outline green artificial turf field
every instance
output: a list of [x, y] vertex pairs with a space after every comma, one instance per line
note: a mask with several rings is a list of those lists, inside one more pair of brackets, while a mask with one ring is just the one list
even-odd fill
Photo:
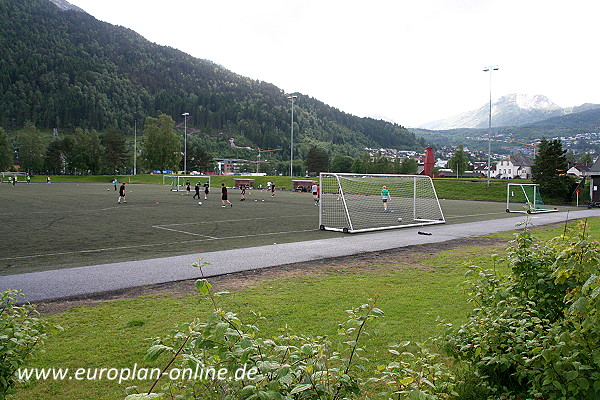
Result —
[[[212, 188], [208, 201], [201, 198], [202, 206], [196, 200], [182, 192], [171, 192], [169, 186], [142, 184], [130, 184], [126, 186], [127, 204], [117, 204], [118, 193], [110, 183], [18, 183], [15, 188], [7, 184], [0, 185], [0, 225], [3, 229], [0, 244], [0, 276], [45, 270], [178, 255], [334, 237], [342, 233], [318, 230], [318, 211], [311, 194], [277, 190], [274, 198], [267, 191], [248, 190], [245, 201], [240, 201], [239, 189], [228, 189], [233, 207], [221, 208], [220, 188]], [[505, 205], [500, 198], [498, 202], [482, 202], [440, 199], [447, 223], [461, 223], [516, 216], [505, 212]]]

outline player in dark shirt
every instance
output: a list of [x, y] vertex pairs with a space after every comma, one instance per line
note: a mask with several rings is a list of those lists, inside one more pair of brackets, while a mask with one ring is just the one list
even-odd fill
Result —
[[125, 183], [123, 182], [119, 189], [119, 194], [118, 203], [121, 203], [121, 198], [123, 201], [123, 203], [126, 203], [125, 187]]
[[207, 198], [210, 188], [209, 190], [209, 185], [210, 187], [208, 180], [204, 185], [205, 200], [207, 200]]
[[226, 201], [230, 206], [231, 207], [233, 206], [231, 202], [228, 199], [228, 191], [223, 182], [221, 185], [222, 186], [221, 190], [222, 194], [222, 207], [226, 207], [225, 204]]

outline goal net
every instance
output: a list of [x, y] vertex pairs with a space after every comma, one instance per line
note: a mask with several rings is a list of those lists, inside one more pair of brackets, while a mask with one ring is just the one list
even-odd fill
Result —
[[507, 186], [507, 195], [506, 212], [525, 213], [532, 214], [530, 213], [552, 212], [559, 211], [556, 209], [547, 207], [542, 200], [540, 193], [538, 184], [513, 184], [509, 183]]
[[[411, 175], [393, 175], [330, 173], [320, 173], [320, 180], [321, 192], [319, 206], [319, 221], [320, 229], [327, 230], [341, 231], [350, 233], [444, 223], [445, 221], [432, 180], [429, 176]], [[381, 190], [387, 190], [387, 194]]]
[[186, 191], [186, 184], [189, 179], [190, 185], [193, 190], [193, 186], [199, 181], [202, 187], [208, 181], [210, 187], [210, 176], [194, 175], [189, 176], [181, 175], [167, 175], [163, 177], [163, 186], [170, 186], [171, 191]]

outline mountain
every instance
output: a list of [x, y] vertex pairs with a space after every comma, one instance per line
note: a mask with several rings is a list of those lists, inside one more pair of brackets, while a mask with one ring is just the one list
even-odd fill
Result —
[[[492, 135], [492, 152], [500, 154], [510, 154], [518, 149], [523, 150], [517, 143], [531, 143], [536, 142], [543, 138], [561, 138], [564, 148], [579, 154], [589, 153], [594, 154], [600, 154], [600, 107], [592, 104], [585, 104], [579, 107], [574, 107], [569, 114], [550, 118], [519, 126], [494, 127], [491, 131]], [[489, 128], [466, 128], [447, 130], [428, 130], [416, 128], [410, 130], [418, 136], [439, 146], [451, 146], [462, 144], [473, 150], [486, 151], [488, 145], [487, 136]]]
[[583, 109], [583, 111], [575, 111], [566, 115], [550, 118], [516, 127], [510, 127], [496, 128], [498, 133], [512, 132], [523, 138], [530, 138], [572, 136], [585, 133], [595, 133], [600, 131], [600, 108], [596, 105], [592, 108], [586, 108], [584, 105], [578, 108], [574, 108], [574, 110]]
[[[284, 148], [290, 145], [290, 102], [283, 90], [272, 84], [239, 75], [213, 62], [195, 58], [178, 50], [150, 42], [132, 30], [103, 22], [62, 0], [0, 0], [0, 125], [9, 131], [19, 129], [29, 120], [39, 128], [49, 130], [56, 128], [61, 132], [72, 131], [76, 128], [104, 130], [111, 126], [129, 134], [133, 133], [134, 120], [140, 126], [146, 117], [166, 113], [179, 123], [182, 113], [189, 112], [187, 123], [205, 137], [224, 143], [232, 136], [242, 146], [269, 148]], [[298, 94], [294, 111], [295, 153], [302, 157], [313, 144], [331, 151], [356, 155], [366, 147], [377, 147], [407, 149], [424, 148], [426, 143], [400, 125], [370, 118], [361, 118], [343, 112], [307, 95]]]
[[[502, 97], [492, 103], [492, 127], [514, 126], [520, 126], [551, 118], [600, 107], [600, 105], [592, 104], [586, 104], [576, 107], [562, 108], [543, 95], [537, 95], [511, 94]], [[474, 128], [479, 129], [488, 128], [489, 124], [489, 103], [484, 105], [479, 109], [463, 113], [444, 119], [424, 124], [419, 128], [434, 130], [442, 130], [466, 128]]]

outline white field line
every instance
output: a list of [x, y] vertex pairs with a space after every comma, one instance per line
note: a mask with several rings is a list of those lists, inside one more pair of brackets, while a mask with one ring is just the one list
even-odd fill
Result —
[[[168, 227], [177, 227], [193, 225], [209, 224], [220, 223], [225, 223], [240, 222], [262, 220], [271, 219], [271, 217], [255, 217], [257, 218], [235, 219], [215, 221], [203, 221], [193, 222], [179, 223], [169, 224], [153, 225], [152, 228], [160, 229], [194, 236], [198, 236], [210, 239], [217, 240], [221, 238], [189, 232], [187, 231], [170, 228]], [[313, 215], [300, 215], [296, 216], [284, 216], [278, 218], [289, 218], [308, 217]], [[250, 235], [246, 236], [236, 236], [231, 238], [238, 238], [254, 236], [255, 235]]]
[[250, 237], [265, 236], [285, 234], [308, 232], [314, 231], [317, 229], [304, 229], [306, 230], [289, 231], [265, 233], [246, 235], [241, 235], [219, 238], [206, 237], [201, 239], [163, 243], [147, 244], [128, 246], [123, 246], [107, 248], [93, 249], [65, 252], [61, 252], [41, 254], [3, 258], [0, 258], [0, 261], [16, 260], [23, 259], [35, 258], [66, 255], [73, 254], [79, 254], [130, 249], [150, 247], [172, 245], [184, 244], [207, 241], [220, 240], [226, 240]]
[[218, 239], [215, 237], [189, 232], [185, 231], [168, 228], [164, 226], [162, 226], [156, 225], [151, 227], [155, 228], [170, 231], [174, 232], [181, 233], [194, 236], [198, 236], [207, 238], [212, 239]]
[[[158, 228], [174, 226], [195, 225], [205, 224], [222, 223], [240, 222], [272, 219], [274, 218], [270, 217], [257, 217], [255, 218], [233, 219], [226, 220], [210, 221], [203, 221], [191, 222], [179, 223], [167, 224], [153, 225], [153, 227]], [[314, 217], [315, 215], [312, 214], [308, 215], [304, 215], [282, 216], [278, 216], [277, 219], [286, 218]]]

